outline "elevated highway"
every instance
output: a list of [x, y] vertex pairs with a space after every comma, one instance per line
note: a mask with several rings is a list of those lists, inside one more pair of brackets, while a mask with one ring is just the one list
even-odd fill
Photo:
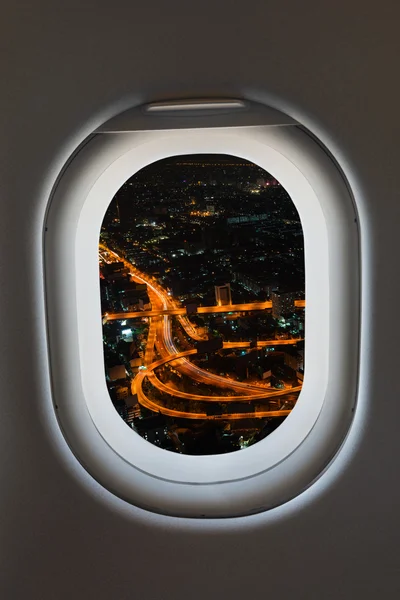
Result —
[[173, 363], [180, 359], [198, 353], [194, 348], [174, 355], [170, 355], [155, 361], [140, 371], [134, 380], [133, 392], [136, 394], [144, 379], [148, 378], [154, 386], [162, 392], [167, 393], [171, 395], [189, 400], [197, 401], [220, 402], [232, 402], [249, 401], [257, 399], [265, 399], [283, 396], [289, 393], [295, 393], [301, 391], [301, 386], [297, 386], [289, 389], [276, 390], [272, 390], [249, 384], [242, 384], [225, 379], [225, 387], [229, 387], [230, 382], [234, 386], [238, 384], [252, 393], [234, 396], [211, 396], [182, 392], [160, 381], [154, 372], [158, 368], [168, 363]]
[[[198, 367], [189, 361], [186, 357], [197, 353], [196, 349], [179, 352], [172, 339], [170, 316], [177, 315], [182, 326], [188, 335], [196, 339], [201, 339], [187, 317], [186, 308], [177, 307], [175, 302], [158, 283], [139, 271], [128, 261], [101, 244], [103, 252], [102, 258], [105, 260], [104, 252], [111, 254], [117, 260], [125, 264], [133, 280], [146, 284], [153, 309], [149, 311], [110, 313], [104, 315], [103, 323], [107, 320], [116, 320], [149, 316], [149, 328], [144, 359], [144, 365], [132, 382], [132, 392], [137, 394], [139, 403], [150, 410], [169, 416], [191, 419], [224, 420], [286, 416], [290, 411], [283, 406], [281, 410], [262, 410], [236, 413], [232, 412], [218, 415], [203, 412], [175, 410], [163, 405], [161, 400], [156, 402], [148, 397], [143, 390], [144, 379], [148, 378], [152, 385], [161, 392], [186, 401], [222, 403], [259, 400], [282, 396], [300, 391], [301, 386], [291, 389], [269, 391], [258, 386], [241, 382], [236, 382], [228, 378], [216, 375]], [[235, 390], [236, 396], [216, 396], [184, 393], [160, 381], [153, 370], [169, 362], [175, 368], [199, 382]], [[261, 302], [197, 308], [199, 314], [212, 313], [242, 312], [268, 309], [272, 307], [272, 302]], [[266, 346], [296, 344], [301, 338], [282, 340], [267, 340], [258, 342], [257, 346]], [[252, 344], [248, 342], [224, 342], [223, 348], [248, 348]], [[161, 356], [159, 360], [153, 361], [155, 347]], [[304, 302], [298, 301], [297, 307], [304, 306]]]
[[[215, 314], [258, 311], [263, 310], [272, 309], [272, 301], [265, 301], [263, 302], [246, 303], [238, 304], [234, 304], [223, 306], [201, 306], [197, 308], [197, 314]], [[187, 315], [186, 308], [172, 308], [157, 310], [149, 310], [129, 312], [107, 313], [103, 316], [109, 321], [136, 318], [162, 316], [166, 315], [170, 316], [177, 315]], [[305, 308], [305, 300], [297, 300], [294, 302], [295, 308]]]

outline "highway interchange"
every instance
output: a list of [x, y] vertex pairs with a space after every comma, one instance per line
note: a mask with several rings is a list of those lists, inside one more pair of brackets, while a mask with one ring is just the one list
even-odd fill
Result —
[[[223, 403], [266, 400], [301, 391], [301, 385], [290, 389], [274, 390], [259, 385], [240, 382], [207, 371], [190, 362], [187, 357], [197, 354], [196, 348], [180, 352], [174, 343], [171, 324], [171, 317], [176, 315], [187, 336], [195, 340], [202, 340], [205, 336], [199, 335], [187, 316], [185, 308], [181, 308], [156, 281], [140, 271], [130, 262], [109, 248], [104, 244], [100, 244], [99, 251], [100, 260], [107, 262], [122, 262], [128, 269], [133, 281], [146, 284], [152, 308], [146, 311], [111, 313], [103, 314], [103, 322], [124, 319], [149, 317], [149, 326], [143, 364], [138, 373], [131, 382], [131, 394], [137, 394], [138, 402], [151, 411], [169, 416], [189, 419], [220, 420], [230, 420], [284, 416], [290, 413], [290, 409], [283, 404], [279, 410], [262, 410], [259, 403], [256, 410], [245, 412], [212, 414], [198, 410], [195, 406], [200, 402]], [[154, 370], [166, 364], [172, 365], [174, 369], [198, 383], [232, 390], [235, 395], [202, 395], [183, 392], [161, 381]], [[201, 314], [229, 313], [270, 309], [272, 305], [271, 301], [221, 306], [198, 307], [197, 312]], [[162, 401], [151, 399], [144, 389], [146, 380], [161, 393], [170, 395], [173, 400], [179, 399], [186, 403], [185, 410], [166, 407]], [[295, 344], [302, 338], [258, 341], [256, 346], [282, 346]], [[223, 348], [229, 349], [250, 347], [250, 342], [224, 342]], [[304, 301], [297, 301], [295, 306], [300, 307], [305, 305]], [[186, 409], [189, 404], [193, 403], [193, 410]], [[161, 358], [155, 360], [156, 350]]]

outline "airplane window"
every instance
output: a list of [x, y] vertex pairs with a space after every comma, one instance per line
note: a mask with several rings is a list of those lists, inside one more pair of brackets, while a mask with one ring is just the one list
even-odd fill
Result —
[[247, 103], [235, 112], [185, 111], [184, 116], [147, 112], [141, 107], [111, 119], [81, 143], [56, 179], [44, 223], [45, 284], [50, 370], [55, 411], [64, 437], [84, 469], [114, 495], [146, 510], [186, 517], [233, 517], [267, 510], [297, 496], [319, 478], [339, 450], [353, 418], [357, 395], [360, 298], [358, 218], [348, 184], [329, 153], [295, 121], [276, 111]]
[[274, 177], [252, 162], [234, 156], [212, 155], [174, 156], [152, 163], [135, 174], [118, 190], [108, 208], [101, 227], [99, 253], [105, 372], [111, 401], [122, 419], [140, 436], [158, 447], [183, 454], [221, 454], [243, 449], [265, 438], [283, 422], [298, 400], [304, 373], [304, 322], [305, 290], [303, 232], [298, 212], [286, 191]]

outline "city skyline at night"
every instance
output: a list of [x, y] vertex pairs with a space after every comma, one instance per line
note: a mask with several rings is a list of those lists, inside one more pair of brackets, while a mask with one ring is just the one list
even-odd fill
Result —
[[295, 405], [302, 386], [304, 367], [304, 321], [305, 291], [303, 235], [299, 216], [290, 197], [274, 177], [256, 165], [240, 158], [222, 155], [193, 155], [168, 158], [149, 165], [130, 178], [115, 195], [105, 215], [101, 229], [99, 251], [105, 370], [110, 398], [119, 414], [134, 431], [160, 448], [187, 454], [215, 454], [242, 449], [264, 438], [280, 425]]

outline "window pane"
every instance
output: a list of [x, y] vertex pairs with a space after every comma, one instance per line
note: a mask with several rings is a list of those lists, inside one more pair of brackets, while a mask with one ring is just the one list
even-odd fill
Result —
[[163, 449], [186, 454], [218, 454], [242, 449], [266, 437], [283, 422], [299, 398], [304, 372], [304, 327], [305, 287], [303, 233], [298, 213], [288, 194], [274, 177], [256, 165], [240, 158], [223, 155], [195, 155], [172, 157], [153, 163], [137, 173], [122, 186], [110, 203], [101, 228], [99, 250], [105, 369], [110, 398], [121, 417], [143, 438]]

